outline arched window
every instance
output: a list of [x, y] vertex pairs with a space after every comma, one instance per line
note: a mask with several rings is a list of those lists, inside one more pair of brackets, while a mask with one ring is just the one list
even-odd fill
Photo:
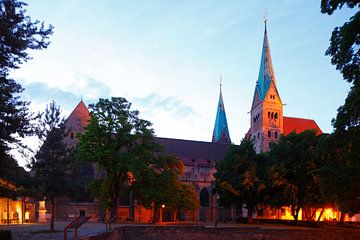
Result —
[[274, 117], [274, 112], [272, 112], [271, 115], [271, 119], [275, 118]]
[[270, 112], [268, 112], [268, 118], [270, 118]]
[[209, 207], [209, 193], [207, 189], [205, 188], [203, 188], [200, 193], [200, 203], [201, 207]]
[[275, 119], [279, 118], [278, 117], [278, 113], [275, 113]]

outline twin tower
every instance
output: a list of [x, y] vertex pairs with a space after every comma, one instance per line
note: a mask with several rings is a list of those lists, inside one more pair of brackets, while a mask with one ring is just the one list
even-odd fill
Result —
[[[248, 138], [253, 140], [256, 153], [269, 151], [269, 148], [272, 142], [276, 142], [283, 132], [283, 105], [277, 89], [268, 40], [266, 22], [265, 23], [265, 28], [260, 65], [260, 68], [252, 103], [250, 118], [251, 126], [246, 136]], [[227, 144], [231, 144], [231, 140], [228, 127], [225, 111], [221, 88], [220, 84], [220, 93], [214, 129], [213, 133], [212, 142]]]

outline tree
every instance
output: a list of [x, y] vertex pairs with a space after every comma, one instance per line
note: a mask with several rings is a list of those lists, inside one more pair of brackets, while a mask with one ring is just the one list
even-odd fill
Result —
[[180, 182], [179, 175], [184, 175], [184, 166], [181, 160], [178, 159], [173, 156], [167, 156], [161, 153], [157, 155], [154, 162], [150, 164], [150, 168], [144, 168], [139, 176], [134, 181], [131, 186], [134, 191], [138, 203], [148, 208], [154, 207], [153, 223], [154, 222], [158, 221], [161, 207], [164, 204], [169, 209], [176, 211], [185, 209], [188, 210], [197, 210], [200, 206], [196, 191], [193, 186], [185, 184]]
[[26, 4], [17, 0], [0, 0], [0, 130], [0, 175], [3, 177], [11, 172], [11, 167], [18, 164], [9, 153], [10, 148], [20, 148], [24, 147], [20, 142], [18, 137], [23, 137], [33, 132], [30, 124], [31, 116], [28, 109], [29, 102], [20, 100], [19, 95], [24, 89], [17, 83], [13, 80], [8, 78], [9, 70], [19, 68], [20, 64], [30, 59], [27, 49], [45, 49], [49, 44], [48, 38], [52, 33], [53, 28], [51, 25], [45, 29], [44, 24], [37, 21], [31, 21], [31, 17], [27, 16], [24, 7]]
[[256, 207], [265, 203], [267, 191], [266, 190], [267, 186], [264, 174], [265, 172], [263, 168], [264, 162], [261, 155], [257, 155], [250, 140], [243, 140], [239, 146], [231, 145], [223, 161], [217, 162], [215, 167], [217, 171], [214, 175], [216, 179], [215, 184], [215, 191], [219, 194], [220, 198], [219, 200], [226, 205], [230, 205], [234, 204], [241, 207], [244, 203], [248, 211], [247, 214], [247, 222], [252, 223], [252, 216]]
[[42, 140], [43, 144], [35, 157], [36, 159], [32, 165], [32, 169], [35, 174], [34, 180], [37, 188], [42, 199], [44, 198], [51, 203], [52, 213], [50, 227], [50, 231], [54, 231], [54, 224], [56, 212], [56, 198], [67, 195], [70, 191], [71, 181], [69, 177], [71, 172], [70, 165], [70, 161], [72, 157], [72, 149], [69, 149], [63, 140], [65, 134], [63, 125], [65, 120], [60, 115], [60, 107], [56, 105], [53, 100], [46, 108], [44, 113], [39, 117], [39, 128], [38, 137]]
[[142, 170], [148, 168], [150, 163], [154, 163], [155, 155], [160, 149], [159, 145], [155, 143], [153, 130], [150, 122], [139, 118], [139, 112], [131, 109], [131, 103], [127, 102], [125, 98], [113, 98], [109, 99], [101, 99], [95, 104], [89, 106], [91, 117], [89, 124], [85, 127], [85, 132], [78, 137], [80, 139], [78, 148], [79, 158], [89, 162], [94, 163], [103, 174], [102, 178], [92, 184], [96, 191], [104, 207], [111, 209], [111, 217], [116, 216], [117, 207], [121, 193], [128, 190], [131, 183], [139, 174]]
[[[342, 74], [345, 80], [351, 84], [350, 90], [345, 100], [344, 105], [338, 108], [338, 112], [336, 117], [332, 122], [335, 129], [332, 154], [329, 158], [329, 164], [322, 170], [325, 191], [329, 193], [329, 186], [334, 185], [333, 195], [342, 212], [351, 214], [359, 212], [359, 202], [360, 196], [357, 189], [360, 185], [360, 145], [360, 49], [360, 11], [357, 11], [351, 18], [340, 27], [336, 27], [333, 32], [330, 41], [330, 45], [326, 52], [327, 55], [331, 56], [331, 61]], [[321, 5], [321, 12], [331, 15], [338, 9], [341, 9], [344, 5], [359, 10], [360, 4], [360, 0], [340, 0], [336, 1], [330, 0], [322, 0]], [[337, 177], [332, 179], [330, 174], [336, 174]]]
[[318, 207], [323, 206], [324, 198], [320, 191], [320, 182], [319, 177], [316, 171], [319, 167], [318, 156], [318, 137], [314, 131], [308, 130], [298, 134], [294, 132], [280, 138], [278, 144], [274, 144], [271, 149], [270, 156], [272, 162], [281, 174], [280, 179], [285, 181], [281, 183], [284, 188], [279, 192], [280, 196], [273, 199], [281, 200], [277, 203], [272, 200], [272, 205], [276, 207], [280, 204], [290, 206], [296, 223], [298, 219], [299, 213], [301, 209]]
[[[359, 139], [351, 139], [350, 144], [344, 144], [344, 141], [348, 141], [350, 136], [344, 135], [348, 132], [345, 132], [340, 134], [340, 133], [329, 135], [323, 138], [321, 143], [322, 147], [319, 149], [322, 149], [320, 157], [322, 164], [318, 171], [320, 178], [322, 194], [332, 203], [336, 205], [341, 212], [340, 223], [344, 223], [345, 215], [346, 214], [352, 215], [360, 212], [360, 195], [358, 191], [360, 187], [360, 165], [359, 156], [354, 156], [354, 152], [352, 148], [360, 148], [360, 143]], [[352, 133], [351, 136], [355, 136]]]
[[[355, 127], [360, 125], [360, 66], [360, 53], [359, 49], [360, 43], [360, 13], [358, 10], [350, 19], [347, 23], [346, 21], [343, 26], [334, 28], [330, 41], [330, 45], [325, 54], [331, 56], [331, 63], [336, 66], [336, 69], [340, 70], [345, 80], [352, 84], [351, 89], [345, 101], [345, 104], [339, 108], [337, 118], [333, 120], [333, 124], [336, 130], [344, 130], [348, 128]], [[321, 12], [331, 15], [339, 8], [340, 10], [345, 4], [350, 8], [360, 8], [360, 2], [357, 0], [341, 0], [337, 1], [331, 0], [321, 0]]]

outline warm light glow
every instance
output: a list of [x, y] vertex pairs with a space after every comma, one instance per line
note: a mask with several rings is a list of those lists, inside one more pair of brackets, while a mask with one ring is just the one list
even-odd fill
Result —
[[30, 218], [30, 212], [26, 211], [28, 212], [25, 212], [25, 220], [29, 220]]
[[165, 208], [165, 204], [161, 204], [163, 205], [160, 207]]

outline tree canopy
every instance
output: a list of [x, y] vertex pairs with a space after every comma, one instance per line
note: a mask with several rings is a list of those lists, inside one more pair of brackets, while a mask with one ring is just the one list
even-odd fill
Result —
[[248, 223], [252, 223], [252, 216], [256, 207], [265, 202], [267, 185], [266, 182], [265, 172], [263, 168], [264, 166], [261, 155], [257, 155], [250, 140], [244, 139], [239, 146], [231, 145], [223, 161], [217, 162], [215, 167], [217, 171], [214, 175], [216, 179], [215, 184], [215, 190], [220, 196], [219, 201], [226, 205], [231, 205], [233, 204], [240, 207], [244, 204], [248, 211], [247, 218]]
[[[150, 122], [139, 118], [139, 112], [131, 109], [131, 104], [125, 98], [113, 98], [109, 99], [101, 99], [96, 103], [89, 106], [91, 117], [89, 124], [85, 128], [85, 132], [80, 135], [80, 140], [78, 148], [79, 158], [96, 164], [99, 171], [99, 179], [94, 181], [92, 186], [106, 208], [111, 208], [111, 216], [115, 216], [120, 196], [124, 192], [129, 190], [132, 185], [136, 188], [136, 193], [139, 199], [147, 206], [149, 206], [149, 202], [157, 200], [155, 204], [162, 204], [166, 201], [171, 206], [177, 206], [175, 202], [171, 198], [165, 199], [163, 195], [170, 186], [178, 186], [179, 182], [176, 178], [178, 174], [182, 172], [181, 162], [177, 159], [164, 155], [162, 146], [155, 142], [154, 133]], [[179, 194], [184, 191], [180, 191], [174, 194]], [[162, 186], [164, 190], [160, 189]]]
[[28, 108], [29, 103], [20, 99], [19, 95], [24, 89], [15, 81], [8, 78], [9, 70], [18, 68], [24, 62], [30, 59], [28, 52], [29, 49], [45, 49], [49, 44], [48, 38], [52, 34], [53, 28], [51, 25], [47, 28], [39, 20], [32, 21], [30, 17], [26, 15], [25, 3], [17, 0], [0, 0], [0, 130], [0, 176], [5, 177], [12, 172], [13, 167], [18, 165], [8, 151], [13, 148], [21, 149], [25, 146], [19, 141], [19, 137], [23, 137], [33, 132], [31, 124], [32, 117]]
[[44, 198], [51, 203], [52, 207], [50, 230], [54, 231], [54, 223], [56, 211], [55, 206], [55, 200], [59, 197], [68, 195], [71, 191], [70, 170], [71, 170], [70, 166], [73, 150], [68, 148], [64, 141], [64, 120], [61, 116], [60, 111], [60, 107], [56, 105], [53, 100], [46, 108], [44, 112], [39, 119], [39, 128], [38, 137], [42, 140], [43, 144], [35, 157], [36, 159], [32, 165], [32, 170], [35, 174], [34, 179], [34, 183], [40, 198]]

